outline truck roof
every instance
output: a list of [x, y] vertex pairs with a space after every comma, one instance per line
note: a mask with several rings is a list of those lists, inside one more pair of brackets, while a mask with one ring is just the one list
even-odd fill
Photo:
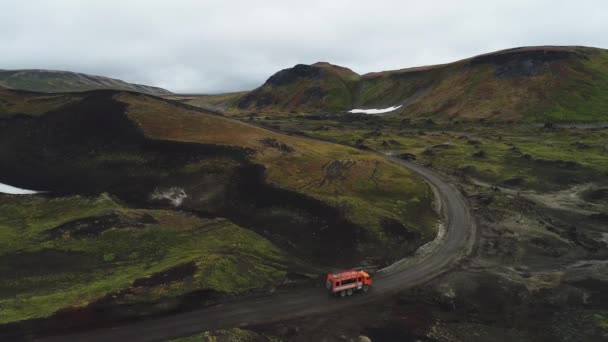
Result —
[[332, 279], [337, 279], [354, 278], [358, 276], [369, 276], [366, 272], [354, 270], [348, 270], [337, 273], [331, 274]]

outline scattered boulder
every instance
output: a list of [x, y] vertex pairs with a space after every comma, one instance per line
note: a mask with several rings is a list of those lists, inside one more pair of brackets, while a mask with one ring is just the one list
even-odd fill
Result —
[[430, 147], [433, 149], [450, 149], [454, 148], [454, 146], [450, 144], [437, 144]]
[[363, 135], [364, 138], [377, 137], [378, 137], [382, 136], [382, 132], [378, 130], [374, 130], [372, 131], [367, 133]]
[[413, 241], [418, 239], [422, 236], [419, 232], [414, 229], [407, 227], [400, 222], [394, 219], [388, 218], [383, 218], [380, 222], [384, 231], [389, 236], [392, 241], [396, 241], [400, 243], [406, 241]]
[[525, 185], [526, 181], [524, 177], [515, 177], [502, 181], [501, 183], [502, 185], [512, 187], [517, 187]]
[[431, 156], [435, 155], [434, 151], [432, 149], [428, 149], [428, 148], [423, 151], [423, 155], [427, 156]]
[[473, 157], [483, 159], [487, 157], [487, 155], [485, 151], [481, 150], [478, 151], [472, 154]]
[[513, 146], [508, 150], [515, 153], [520, 154], [522, 153], [521, 149], [515, 146]]
[[474, 175], [478, 173], [478, 171], [475, 167], [471, 165], [467, 165], [458, 169], [459, 172], [465, 175]]
[[416, 160], [416, 155], [415, 155], [411, 153], [403, 153], [396, 156], [399, 158], [405, 160]]
[[582, 168], [582, 165], [574, 161], [564, 160], [549, 160], [543, 159], [537, 158], [539, 159], [534, 159], [534, 162], [542, 166], [555, 168], [558, 169], [576, 170]]
[[324, 167], [325, 175], [321, 183], [321, 185], [332, 182], [338, 180], [342, 180], [346, 178], [346, 173], [352, 166], [356, 164], [356, 161], [346, 160], [335, 160]]
[[586, 191], [582, 194], [582, 198], [587, 201], [602, 204], [608, 204], [608, 188], [601, 188], [599, 189], [595, 189]]
[[593, 214], [589, 216], [590, 220], [598, 222], [608, 224], [608, 214], [604, 213], [596, 213], [598, 214]]
[[580, 150], [590, 149], [591, 147], [591, 146], [585, 143], [578, 141], [575, 142], [570, 144], [572, 146]]
[[273, 138], [262, 138], [264, 139], [260, 139], [260, 141], [263, 145], [274, 148], [282, 152], [287, 153], [293, 152], [295, 149], [289, 145], [288, 145]]
[[390, 146], [401, 145], [398, 141], [391, 139], [389, 140], [383, 140], [381, 144], [383, 145], [381, 146]]

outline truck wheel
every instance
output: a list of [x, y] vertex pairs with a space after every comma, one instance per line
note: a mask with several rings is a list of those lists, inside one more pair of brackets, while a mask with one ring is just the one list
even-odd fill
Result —
[[363, 292], [368, 292], [370, 288], [368, 285], [364, 285], [363, 288]]
[[340, 297], [344, 298], [346, 295], [346, 291], [341, 291], [340, 293]]
[[348, 289], [347, 291], [347, 295], [350, 296], [353, 294], [353, 290], [352, 289]]

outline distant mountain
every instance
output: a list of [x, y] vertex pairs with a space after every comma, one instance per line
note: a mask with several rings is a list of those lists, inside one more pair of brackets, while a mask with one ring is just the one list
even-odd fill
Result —
[[292, 110], [307, 110], [311, 109], [322, 110], [342, 110], [349, 107], [352, 103], [352, 98], [359, 75], [350, 69], [322, 62], [309, 65], [298, 64], [292, 68], [281, 70], [268, 79], [262, 86], [246, 94], [238, 99], [237, 106], [242, 109], [251, 108], [274, 108]]
[[502, 122], [517, 121], [608, 121], [608, 50], [596, 48], [581, 47], [540, 46], [509, 49], [486, 54], [447, 64], [371, 73], [360, 76], [348, 69], [325, 63], [302, 65], [280, 71], [271, 77], [260, 87], [233, 101], [233, 107], [242, 110], [255, 110], [310, 113], [322, 111], [328, 112], [345, 111], [355, 108], [383, 108], [402, 105], [399, 109], [389, 114], [412, 118], [421, 117], [442, 120], [476, 121], [481, 120]]
[[53, 93], [62, 92], [73, 92], [103, 89], [128, 90], [156, 95], [167, 95], [172, 92], [161, 88], [144, 85], [129, 83], [121, 80], [104, 77], [66, 71], [43, 70], [35, 69], [27, 70], [0, 70], [0, 86], [16, 89]]

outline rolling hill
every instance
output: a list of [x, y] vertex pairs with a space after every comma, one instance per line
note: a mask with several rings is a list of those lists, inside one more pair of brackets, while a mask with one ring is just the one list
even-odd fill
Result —
[[310, 65], [298, 64], [292, 68], [282, 70], [273, 75], [260, 87], [240, 97], [237, 102], [237, 107], [243, 109], [252, 107], [259, 109], [277, 108], [288, 110], [296, 110], [307, 109], [336, 111], [351, 107], [353, 100], [353, 94], [359, 75], [349, 69], [323, 62]]
[[130, 83], [121, 80], [104, 77], [66, 71], [45, 70], [35, 69], [27, 69], [25, 70], [0, 70], [0, 86], [16, 89], [50, 93], [65, 92], [73, 92], [103, 89], [109, 89], [135, 91], [145, 93], [156, 95], [168, 95], [172, 93], [162, 88]]
[[232, 106], [235, 111], [282, 112], [315, 113], [347, 111], [354, 108], [383, 108], [402, 105], [399, 109], [390, 114], [404, 118], [430, 118], [441, 121], [548, 122], [584, 122], [608, 120], [608, 50], [586, 47], [540, 46], [509, 49], [486, 54], [447, 64], [371, 73], [358, 75], [348, 69], [324, 63], [309, 65], [300, 65], [280, 71], [271, 77], [259, 88], [232, 100]]
[[83, 323], [73, 317], [88, 317], [94, 320], [114, 319], [179, 310], [301, 279], [313, 279], [325, 269], [363, 264], [381, 265], [411, 252], [434, 237], [438, 218], [432, 207], [433, 191], [416, 175], [371, 153], [338, 145], [277, 133], [176, 102], [140, 93], [108, 90], [61, 94], [49, 94], [3, 89], [0, 95], [0, 182], [18, 187], [47, 191], [33, 196], [0, 195], [0, 324], [49, 317]]

